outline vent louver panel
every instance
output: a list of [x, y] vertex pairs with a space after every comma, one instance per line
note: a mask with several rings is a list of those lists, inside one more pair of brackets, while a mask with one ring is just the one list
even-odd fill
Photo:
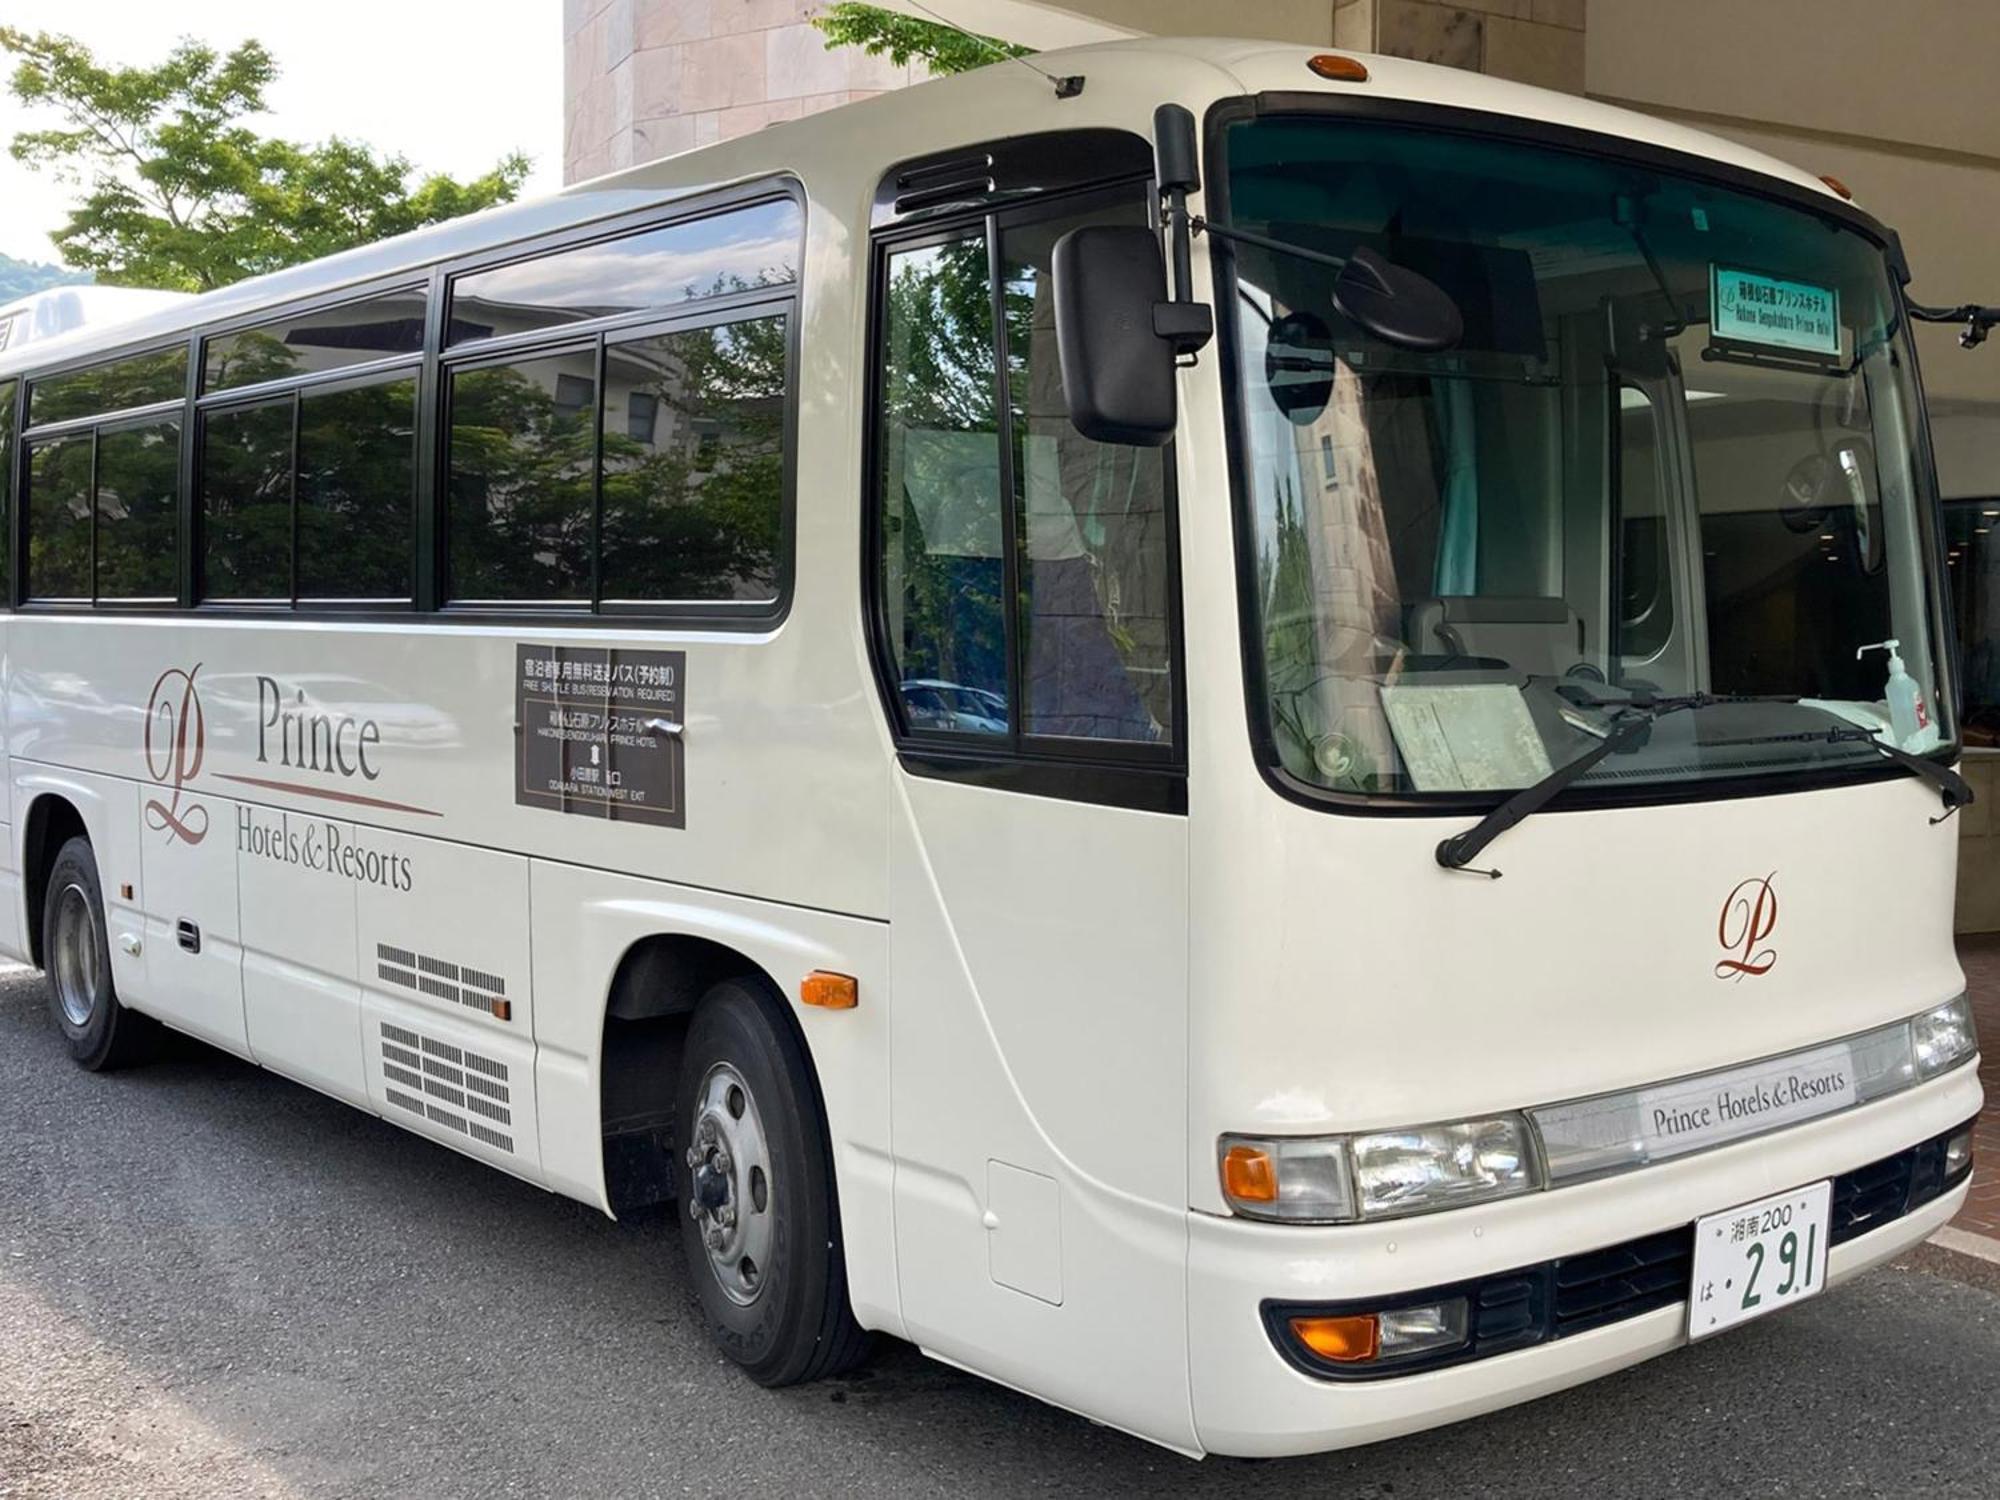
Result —
[[504, 977], [473, 967], [397, 946], [377, 942], [377, 974], [384, 982], [451, 1004], [480, 1011], [503, 1021], [511, 1020], [511, 1006]]
[[391, 1106], [511, 1154], [514, 1150], [510, 1073], [508, 1064], [386, 1021], [379, 1023], [381, 1063], [386, 1084], [384, 1097]]

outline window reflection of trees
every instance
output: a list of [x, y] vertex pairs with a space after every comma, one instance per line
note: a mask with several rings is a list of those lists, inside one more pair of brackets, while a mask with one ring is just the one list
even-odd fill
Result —
[[[621, 343], [608, 350], [603, 449], [603, 593], [606, 598], [644, 600], [767, 600], [774, 599], [781, 513], [787, 319], [769, 317]], [[652, 429], [643, 440], [632, 431], [633, 396], [652, 408]]]
[[31, 382], [29, 422], [33, 426], [102, 415], [142, 406], [185, 398], [188, 354], [183, 344], [170, 348]]
[[[591, 597], [597, 442], [591, 423], [602, 425], [602, 547], [597, 584], [602, 598], [617, 601], [765, 601], [775, 598], [781, 532], [788, 318], [765, 316], [617, 342], [605, 350], [609, 391], [596, 390], [593, 349], [459, 371], [452, 379], [450, 497], [452, 593], [458, 599], [585, 601]], [[634, 412], [651, 414], [641, 437]]]

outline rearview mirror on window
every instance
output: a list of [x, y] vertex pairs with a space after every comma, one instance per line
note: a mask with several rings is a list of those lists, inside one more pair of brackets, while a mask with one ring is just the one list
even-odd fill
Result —
[[1422, 352], [1434, 352], [1455, 346], [1464, 334], [1464, 318], [1454, 298], [1426, 276], [1388, 260], [1365, 246], [1352, 252], [1334, 282], [1333, 299], [1337, 310], [1376, 337], [1396, 347]]
[[1069, 417], [1079, 432], [1095, 441], [1145, 447], [1162, 446], [1172, 438], [1177, 418], [1174, 346], [1156, 330], [1155, 309], [1168, 302], [1165, 260], [1156, 234], [1139, 225], [1090, 225], [1071, 231], [1053, 246], [1052, 271], [1059, 359]]

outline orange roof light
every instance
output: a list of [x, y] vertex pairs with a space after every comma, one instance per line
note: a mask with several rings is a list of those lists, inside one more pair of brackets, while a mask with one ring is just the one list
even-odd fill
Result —
[[1295, 1317], [1290, 1320], [1291, 1333], [1308, 1349], [1320, 1358], [1339, 1363], [1359, 1363], [1375, 1360], [1379, 1349], [1378, 1320], [1374, 1314], [1316, 1317]]
[[1359, 83], [1367, 82], [1370, 76], [1368, 67], [1357, 59], [1339, 54], [1321, 53], [1308, 60], [1308, 67], [1318, 77], [1332, 81]]
[[849, 1009], [858, 1006], [858, 982], [854, 977], [817, 969], [806, 976], [801, 985], [801, 1000], [805, 1005], [831, 1009]]
[[1852, 201], [1854, 196], [1852, 192], [1842, 180], [1830, 174], [1822, 174], [1820, 180], [1844, 200]]
[[1223, 1184], [1227, 1195], [1235, 1202], [1274, 1203], [1277, 1198], [1277, 1177], [1275, 1163], [1269, 1153], [1257, 1147], [1239, 1144], [1231, 1146], [1224, 1155], [1222, 1166]]

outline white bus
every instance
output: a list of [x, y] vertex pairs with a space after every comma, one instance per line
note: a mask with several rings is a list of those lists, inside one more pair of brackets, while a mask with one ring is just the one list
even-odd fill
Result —
[[1459, 72], [1255, 43], [1128, 41], [939, 81], [236, 287], [0, 362], [11, 484], [0, 944], [49, 971], [53, 1020], [86, 1068], [134, 1063], [167, 1025], [607, 1214], [674, 1200], [697, 1293], [722, 1349], [766, 1385], [824, 1376], [862, 1358], [872, 1332], [1186, 1453], [1283, 1454], [1368, 1442], [1553, 1392], [1810, 1296], [1921, 1241], [1962, 1202], [1981, 1088], [1952, 937], [1956, 726], [1934, 479], [1895, 237], [1817, 178], [1675, 125]]

